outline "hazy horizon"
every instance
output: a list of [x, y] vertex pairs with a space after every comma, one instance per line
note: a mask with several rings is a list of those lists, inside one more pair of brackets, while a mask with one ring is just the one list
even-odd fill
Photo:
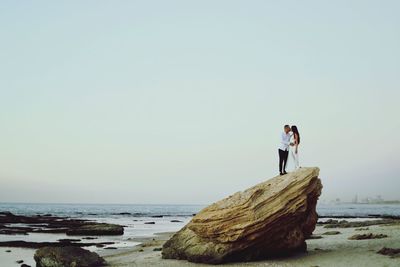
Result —
[[341, 199], [348, 202], [357, 194], [359, 199], [379, 195], [388, 200], [398, 200], [400, 166], [395, 154], [400, 148], [400, 125], [398, 101], [400, 97], [400, 22], [398, 1], [289, 1], [284, 3], [272, 1], [144, 1], [26, 2], [2, 1], [0, 5], [0, 60], [0, 123], [2, 127], [0, 143], [0, 202], [84, 203], [207, 204], [254, 185], [277, 174], [279, 136], [284, 124], [297, 125], [301, 134], [300, 161], [301, 166], [319, 166], [323, 187], [321, 200]]

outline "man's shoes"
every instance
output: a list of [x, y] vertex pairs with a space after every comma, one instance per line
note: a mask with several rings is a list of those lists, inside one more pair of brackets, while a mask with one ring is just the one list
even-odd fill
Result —
[[281, 176], [284, 175], [281, 171], [280, 174]]
[[284, 170], [283, 175], [286, 175], [288, 173], [285, 171]]

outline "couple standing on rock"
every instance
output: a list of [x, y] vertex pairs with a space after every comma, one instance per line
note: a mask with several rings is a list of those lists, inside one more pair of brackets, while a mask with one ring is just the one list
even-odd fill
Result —
[[300, 135], [298, 130], [296, 126], [293, 125], [291, 128], [288, 124], [284, 126], [284, 131], [281, 135], [281, 140], [280, 145], [278, 150], [279, 154], [279, 167], [280, 175], [282, 175], [287, 174], [286, 170], [286, 166], [288, 158], [289, 150], [290, 149], [294, 162], [295, 168], [296, 171], [299, 167], [300, 169], [299, 162], [298, 147], [300, 143]]

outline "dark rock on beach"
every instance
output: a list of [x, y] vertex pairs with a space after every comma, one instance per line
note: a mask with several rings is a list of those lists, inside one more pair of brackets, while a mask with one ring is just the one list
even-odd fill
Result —
[[77, 247], [70, 246], [66, 247], [45, 247], [38, 249], [35, 253], [34, 258], [38, 267], [62, 267], [62, 266], [91, 267], [103, 266], [106, 264], [105, 260], [96, 253]]
[[267, 180], [244, 191], [238, 192], [203, 209], [185, 226], [171, 237], [163, 246], [162, 257], [166, 259], [178, 259], [204, 263], [218, 264], [237, 261], [250, 261], [290, 254], [294, 252], [306, 252], [306, 240], [313, 233], [318, 217], [316, 210], [316, 204], [322, 188], [318, 168], [302, 168], [297, 171]]
[[146, 222], [143, 224], [155, 224], [155, 222]]
[[370, 233], [366, 234], [357, 234], [352, 236], [347, 239], [352, 240], [357, 240], [374, 239], [379, 239], [388, 237], [387, 235], [383, 234], [377, 234]]
[[[0, 234], [7, 234], [15, 235], [19, 234], [38, 233], [65, 233], [69, 235], [122, 235], [124, 231], [123, 225], [99, 223], [87, 220], [53, 216], [50, 214], [46, 214], [42, 216], [38, 215], [31, 216], [15, 215], [10, 212], [0, 212]], [[10, 226], [6, 224], [25, 224], [22, 226]]]
[[172, 220], [169, 222], [178, 223], [183, 222], [179, 220]]
[[364, 227], [374, 225], [385, 225], [400, 224], [400, 220], [396, 219], [380, 219], [376, 220], [356, 221], [350, 222], [346, 220], [334, 220], [330, 219], [325, 222], [318, 222], [319, 225], [324, 225], [324, 228], [345, 228], [360, 227]]
[[369, 230], [369, 227], [366, 227], [362, 228], [356, 228], [355, 231], [364, 231]]
[[342, 232], [336, 231], [328, 231], [321, 234], [324, 235], [337, 235], [341, 233]]
[[0, 247], [10, 247], [31, 248], [39, 248], [48, 246], [57, 247], [73, 246], [80, 247], [93, 246], [101, 244], [101, 245], [108, 244], [113, 244], [113, 242], [90, 243], [86, 243], [76, 242], [78, 243], [72, 242], [34, 242], [17, 240], [15, 241], [4, 241], [0, 242]]
[[378, 253], [384, 255], [390, 256], [393, 257], [399, 257], [400, 255], [400, 248], [390, 248], [384, 247], [377, 252]]
[[118, 215], [131, 215], [131, 213], [129, 212], [122, 212], [118, 213]]
[[96, 223], [94, 224], [87, 224], [74, 228], [72, 228], [66, 231], [67, 236], [68, 235], [123, 235], [124, 231], [124, 230], [123, 226], [118, 225], [114, 224], [100, 223]]

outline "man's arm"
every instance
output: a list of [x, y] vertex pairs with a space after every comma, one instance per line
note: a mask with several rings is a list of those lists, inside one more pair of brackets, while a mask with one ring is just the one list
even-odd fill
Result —
[[292, 144], [290, 142], [290, 138], [289, 141], [287, 141], [285, 140], [285, 136], [283, 132], [281, 135], [281, 144], [288, 145]]

